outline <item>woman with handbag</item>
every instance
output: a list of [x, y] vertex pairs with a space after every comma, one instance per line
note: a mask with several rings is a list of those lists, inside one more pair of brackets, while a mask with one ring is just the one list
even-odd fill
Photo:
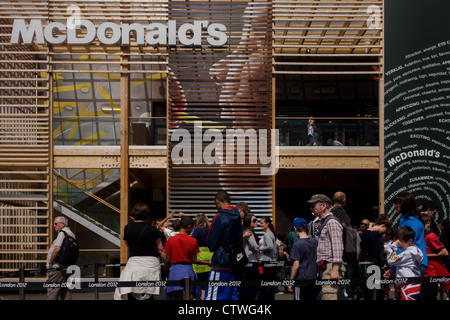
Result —
[[[261, 262], [266, 263], [271, 262], [276, 263], [277, 258], [276, 255], [277, 248], [276, 243], [275, 230], [272, 221], [269, 217], [263, 217], [260, 222], [260, 226], [264, 233], [263, 237], [259, 240], [259, 249], [258, 258]], [[271, 301], [275, 300], [275, 293], [277, 288], [269, 283], [276, 281], [276, 268], [273, 266], [263, 266], [262, 284], [258, 299], [259, 300], [267, 301], [267, 300]]]
[[258, 292], [258, 286], [253, 285], [251, 282], [260, 282], [260, 270], [261, 266], [257, 265], [259, 261], [257, 255], [259, 251], [259, 247], [254, 230], [257, 226], [257, 220], [256, 216], [252, 215], [246, 215], [243, 219], [243, 247], [248, 259], [248, 262], [252, 264], [251, 266], [245, 268], [243, 273], [244, 277], [243, 287], [241, 289], [240, 300], [247, 301], [255, 300], [257, 296]]

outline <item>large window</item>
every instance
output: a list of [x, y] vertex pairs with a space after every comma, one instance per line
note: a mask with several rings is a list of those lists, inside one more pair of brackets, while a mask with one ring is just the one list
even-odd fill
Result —
[[[55, 56], [55, 69], [62, 72], [56, 72], [54, 77], [53, 120], [53, 141], [55, 145], [96, 146], [109, 146], [120, 145], [121, 94], [120, 77], [120, 54], [102, 55], [87, 55]], [[166, 145], [166, 123], [165, 82], [166, 74], [163, 70], [154, 70], [161, 67], [157, 64], [152, 64], [153, 60], [145, 60], [139, 55], [136, 59], [132, 59], [130, 83], [130, 145]]]
[[[378, 79], [368, 74], [351, 74], [339, 73], [339, 64], [344, 63], [341, 58], [334, 68], [336, 73], [321, 73], [321, 58], [311, 58], [311, 66], [303, 66], [303, 74], [278, 74], [276, 78], [276, 126], [280, 131], [280, 141], [282, 145], [298, 145], [305, 146], [310, 144], [307, 135], [307, 124], [310, 118], [313, 117], [316, 133], [315, 145], [328, 146], [332, 140], [347, 146], [368, 146], [378, 145], [379, 126], [378, 101]], [[290, 66], [288, 61], [286, 67], [279, 67], [289, 70]], [[308, 70], [312, 74], [305, 74]], [[356, 66], [354, 71], [358, 71]]]

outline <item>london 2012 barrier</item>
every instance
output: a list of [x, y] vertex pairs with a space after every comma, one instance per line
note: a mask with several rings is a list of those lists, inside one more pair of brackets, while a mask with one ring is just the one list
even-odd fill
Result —
[[[102, 289], [114, 289], [118, 287], [158, 287], [181, 286], [188, 292], [192, 286], [205, 284], [212, 287], [222, 287], [229, 286], [234, 287], [257, 286], [261, 287], [314, 286], [333, 285], [348, 286], [354, 284], [367, 286], [370, 290], [380, 289], [382, 285], [398, 285], [406, 283], [429, 283], [440, 284], [450, 281], [450, 277], [441, 276], [431, 277], [406, 277], [384, 278], [380, 268], [367, 262], [362, 261], [358, 264], [366, 266], [367, 274], [357, 279], [350, 279], [346, 278], [338, 279], [307, 279], [301, 280], [297, 279], [247, 280], [232, 281], [220, 280], [193, 281], [188, 278], [179, 280], [133, 281], [120, 281], [116, 278], [85, 278], [81, 277], [81, 269], [94, 268], [94, 274], [98, 274], [99, 268], [112, 268], [125, 266], [125, 264], [91, 264], [80, 266], [75, 265], [63, 268], [54, 268], [49, 270], [66, 270], [70, 275], [66, 282], [52, 282], [40, 280], [32, 280], [38, 276], [45, 276], [48, 270], [43, 269], [27, 270], [21, 269], [17, 271], [0, 275], [0, 290], [14, 291], [18, 290], [21, 296], [21, 300], [25, 300], [25, 290], [30, 289], [35, 290], [51, 288], [68, 288], [72, 290], [91, 289], [95, 290]], [[248, 263], [245, 268], [251, 267], [256, 264], [262, 265], [266, 268], [288, 268], [292, 266], [292, 262], [288, 261]], [[440, 296], [442, 301], [444, 296], [442, 290]], [[26, 281], [26, 275], [32, 278]], [[98, 300], [98, 294], [95, 299]]]

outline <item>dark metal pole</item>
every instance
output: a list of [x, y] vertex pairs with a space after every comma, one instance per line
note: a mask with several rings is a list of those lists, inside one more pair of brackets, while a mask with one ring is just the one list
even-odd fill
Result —
[[190, 300], [190, 278], [187, 277], [183, 279], [183, 300]]
[[[98, 272], [99, 272], [98, 268], [98, 263], [95, 263], [94, 266], [94, 281], [97, 283], [99, 281]], [[99, 300], [99, 290], [97, 286], [94, 289], [94, 294], [95, 292], [94, 299], [95, 300]]]
[[[22, 266], [19, 270], [19, 283], [24, 284], [25, 282], [25, 271], [23, 267]], [[23, 285], [21, 285], [19, 289], [19, 294], [20, 300], [25, 300], [25, 289]]]

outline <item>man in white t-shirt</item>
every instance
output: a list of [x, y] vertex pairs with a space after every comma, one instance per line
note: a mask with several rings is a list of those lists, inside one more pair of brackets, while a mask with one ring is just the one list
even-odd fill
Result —
[[[48, 282], [53, 283], [59, 283], [66, 282], [68, 277], [69, 276], [65, 270], [60, 270], [57, 268], [68, 267], [58, 264], [55, 260], [60, 250], [63, 241], [65, 236], [61, 231], [65, 231], [68, 235], [75, 238], [75, 236], [68, 226], [68, 219], [61, 216], [57, 216], [54, 220], [53, 226], [58, 235], [52, 244], [49, 250], [47, 257], [47, 263], [46, 268], [52, 270], [48, 270]], [[51, 286], [47, 288], [47, 299], [50, 300], [71, 300], [71, 293], [67, 287]]]

